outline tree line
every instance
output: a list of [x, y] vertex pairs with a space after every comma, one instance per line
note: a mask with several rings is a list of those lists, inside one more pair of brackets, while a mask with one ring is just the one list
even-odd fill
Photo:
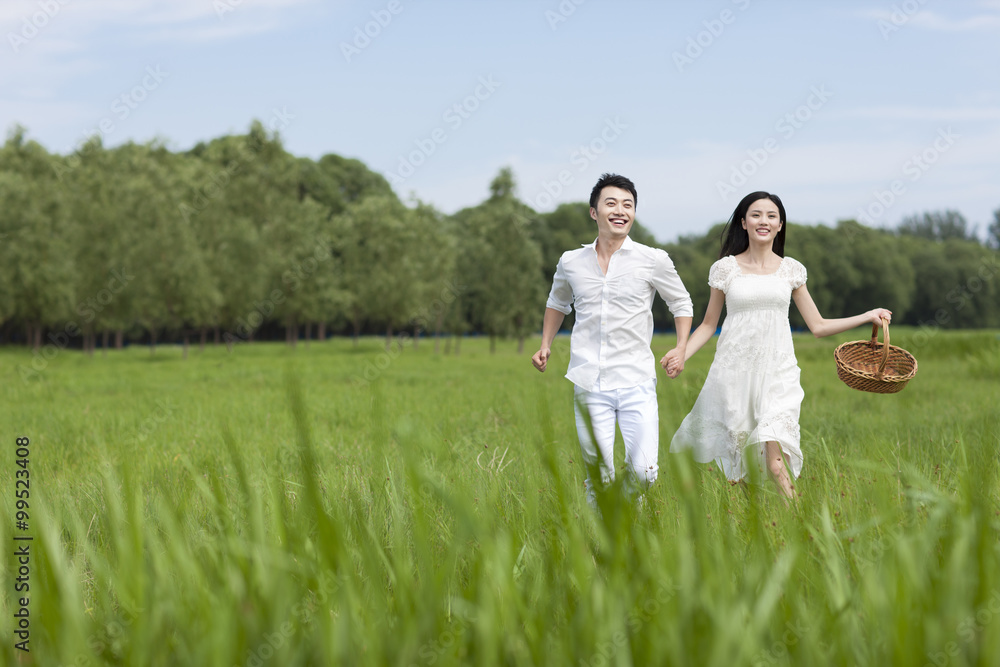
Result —
[[[491, 182], [487, 200], [449, 216], [420, 201], [401, 202], [385, 179], [359, 161], [328, 153], [317, 160], [288, 154], [277, 135], [255, 121], [245, 135], [227, 135], [177, 153], [156, 142], [106, 148], [97, 136], [67, 155], [51, 154], [16, 125], [0, 150], [0, 341], [31, 346], [38, 353], [72, 346], [88, 352], [137, 343], [182, 342], [186, 356], [190, 342], [234, 345], [282, 336], [290, 344], [334, 335], [385, 334], [387, 347], [398, 332], [407, 331], [416, 345], [424, 334], [458, 350], [463, 333], [516, 339], [521, 349], [527, 336], [538, 331], [548, 289], [560, 253], [596, 238], [586, 202], [566, 204], [542, 214], [518, 199], [513, 172], [505, 168]], [[831, 318], [886, 304], [898, 323], [947, 327], [1000, 327], [1000, 290], [997, 286], [1000, 209], [983, 244], [957, 211], [930, 212], [906, 219], [895, 231], [872, 229], [846, 219], [834, 227], [789, 225], [786, 251], [809, 267], [809, 288], [822, 312]], [[701, 234], [662, 245], [637, 222], [633, 239], [668, 250], [701, 313], [708, 301], [707, 270], [718, 255], [720, 224]], [[662, 330], [672, 326], [665, 304], [657, 299], [653, 321]]]

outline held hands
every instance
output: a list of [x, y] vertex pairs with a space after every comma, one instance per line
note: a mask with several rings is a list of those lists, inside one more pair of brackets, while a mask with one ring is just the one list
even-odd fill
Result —
[[535, 368], [541, 372], [544, 372], [546, 368], [548, 359], [552, 353], [549, 347], [542, 347], [539, 351], [534, 354], [532, 358], [532, 362]]
[[668, 377], [672, 379], [677, 377], [684, 370], [684, 364], [685, 350], [681, 348], [675, 347], [666, 353], [660, 362]]
[[881, 321], [883, 318], [891, 323], [891, 318], [892, 314], [890, 310], [883, 308], [876, 308], [866, 313], [872, 323], [876, 325], [881, 325]]

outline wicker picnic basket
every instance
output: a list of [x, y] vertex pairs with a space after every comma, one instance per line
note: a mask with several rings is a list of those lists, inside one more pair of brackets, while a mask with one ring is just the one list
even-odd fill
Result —
[[883, 343], [877, 343], [878, 325], [873, 324], [871, 340], [847, 342], [838, 346], [834, 353], [839, 378], [850, 387], [862, 391], [877, 393], [894, 393], [900, 391], [916, 374], [918, 365], [916, 359], [906, 350], [889, 344], [888, 320], [882, 318]]

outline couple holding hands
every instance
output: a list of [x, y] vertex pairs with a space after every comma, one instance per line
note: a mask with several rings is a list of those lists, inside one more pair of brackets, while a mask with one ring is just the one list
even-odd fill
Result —
[[553, 340], [567, 314], [576, 308], [567, 378], [574, 384], [577, 430], [587, 471], [597, 471], [601, 479], [586, 478], [587, 502], [596, 507], [595, 484], [608, 485], [614, 478], [613, 453], [616, 421], [625, 442], [626, 490], [640, 496], [657, 478], [659, 439], [655, 360], [650, 348], [653, 326], [651, 308], [655, 292], [665, 300], [675, 320], [678, 344], [659, 360], [669, 379], [678, 377], [686, 363], [715, 333], [724, 303], [727, 312], [709, 373], [698, 399], [672, 439], [671, 452], [691, 449], [697, 462], [716, 462], [732, 483], [746, 479], [750, 464], [769, 476], [786, 499], [794, 498], [794, 482], [802, 468], [798, 415], [803, 396], [788, 317], [790, 299], [794, 300], [810, 331], [819, 338], [892, 317], [891, 312], [881, 307], [849, 318], [823, 319], [807, 289], [805, 266], [784, 254], [786, 215], [780, 197], [760, 190], [742, 198], [723, 232], [720, 255], [709, 271], [710, 298], [703, 321], [692, 333], [693, 304], [666, 251], [639, 244], [627, 237], [635, 218], [637, 195], [634, 183], [621, 175], [603, 174], [590, 194], [590, 214], [599, 227], [596, 241], [561, 255], [546, 305], [541, 346], [531, 359], [537, 370], [545, 372]]

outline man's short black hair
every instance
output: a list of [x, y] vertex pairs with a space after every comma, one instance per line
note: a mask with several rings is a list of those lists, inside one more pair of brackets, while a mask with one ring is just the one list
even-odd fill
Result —
[[628, 191], [632, 194], [633, 202], [633, 206], [637, 206], [637, 195], [635, 187], [631, 180], [621, 175], [609, 173], [603, 173], [592, 190], [590, 197], [590, 207], [597, 209], [601, 191], [606, 187], [616, 187]]

